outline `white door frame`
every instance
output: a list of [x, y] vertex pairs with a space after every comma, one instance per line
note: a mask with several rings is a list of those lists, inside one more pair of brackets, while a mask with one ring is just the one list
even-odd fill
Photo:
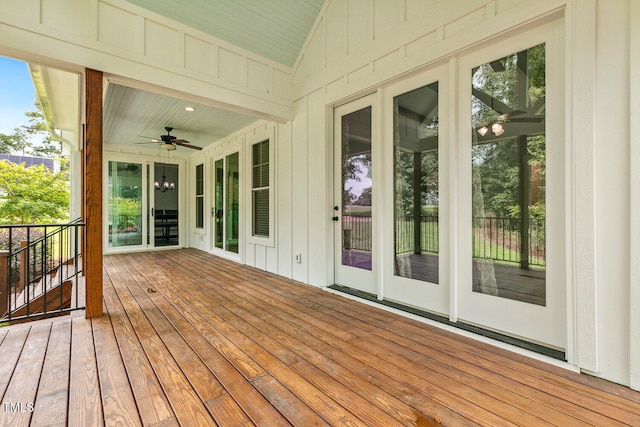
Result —
[[[459, 92], [458, 105], [458, 184], [457, 193], [460, 219], [458, 233], [461, 247], [456, 255], [461, 266], [458, 287], [457, 312], [459, 320], [563, 350], [567, 348], [567, 320], [565, 218], [565, 201], [564, 84], [564, 44], [562, 23], [556, 21], [519, 35], [494, 43], [459, 58], [458, 77]], [[471, 291], [472, 276], [471, 179], [471, 70], [475, 67], [526, 49], [541, 43], [546, 43], [546, 155], [547, 159], [546, 194], [547, 223], [546, 234], [546, 306], [529, 304], [483, 294]]]

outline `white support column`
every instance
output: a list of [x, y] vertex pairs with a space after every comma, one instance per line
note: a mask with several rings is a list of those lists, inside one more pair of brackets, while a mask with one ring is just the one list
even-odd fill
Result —
[[629, 300], [630, 322], [630, 333], [629, 337], [630, 351], [630, 387], [640, 391], [640, 265], [637, 261], [640, 257], [640, 122], [640, 78], [640, 26], [640, 2], [630, 1], [630, 44], [629, 48], [630, 64], [630, 129], [630, 226], [630, 296]]

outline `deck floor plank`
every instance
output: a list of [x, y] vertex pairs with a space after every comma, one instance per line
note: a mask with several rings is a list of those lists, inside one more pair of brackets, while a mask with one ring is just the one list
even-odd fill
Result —
[[35, 403], [34, 412], [12, 412], [0, 407], [0, 425], [135, 425], [154, 426], [202, 425], [265, 426], [385, 425], [430, 426], [438, 424], [458, 426], [533, 425], [571, 426], [575, 425], [640, 426], [640, 392], [555, 366], [358, 301], [191, 249], [105, 256], [104, 271], [104, 317], [88, 320], [78, 316], [62, 317], [0, 328], [0, 396], [3, 402]]
[[100, 390], [92, 328], [90, 323], [76, 316], [72, 321], [72, 332], [70, 372], [69, 405], [68, 419], [69, 425], [98, 426], [104, 426], [104, 418], [102, 410]]
[[[228, 303], [233, 302], [245, 309], [240, 315], [245, 319], [249, 319], [268, 335], [275, 337], [289, 348], [295, 349], [299, 356], [299, 361], [294, 363], [294, 367], [301, 375], [306, 376], [296, 365], [304, 363], [306, 359], [313, 360], [315, 366], [334, 379], [346, 386], [367, 401], [368, 405], [356, 405], [356, 409], [366, 407], [368, 411], [375, 412], [380, 407], [395, 418], [395, 422], [411, 423], [416, 420], [415, 411], [407, 405], [402, 403], [373, 384], [367, 381], [359, 381], [359, 377], [354, 378], [353, 372], [348, 372], [339, 364], [310, 347], [311, 337], [306, 334], [302, 335], [298, 334], [301, 324], [298, 320], [291, 324], [291, 318], [282, 317], [278, 318], [270, 313], [277, 313], [282, 311], [280, 306], [270, 307], [262, 298], [252, 299], [249, 295], [252, 291], [246, 286], [242, 295], [236, 294]], [[319, 343], [320, 350], [325, 349], [329, 344]], [[320, 388], [325, 386], [324, 381], [315, 385]], [[354, 360], [350, 359], [345, 365], [353, 365]], [[266, 322], [262, 319], [272, 319], [272, 322]], [[370, 371], [372, 367], [364, 367]], [[365, 414], [366, 419], [371, 414]], [[339, 387], [336, 382], [335, 387]]]
[[71, 348], [71, 319], [66, 319], [52, 324], [52, 329], [41, 375], [31, 426], [61, 427], [67, 425], [67, 419]]
[[[41, 323], [31, 327], [21, 352], [10, 381], [2, 399], [3, 405], [0, 420], [0, 425], [6, 425], [14, 427], [29, 426], [33, 413], [29, 406], [34, 405], [47, 347], [52, 327], [51, 323]], [[18, 406], [13, 409], [7, 410], [6, 403]]]
[[[199, 334], [192, 336], [191, 345], [214, 373], [230, 394], [234, 396], [238, 404], [257, 425], [281, 424], [287, 424], [279, 413], [264, 400], [262, 395], [253, 387], [251, 381], [268, 375], [243, 352], [232, 344], [201, 315], [198, 311], [191, 308], [180, 295], [178, 288], [172, 288], [175, 282], [165, 277], [157, 276], [154, 285], [157, 289], [165, 290], [163, 295], [172, 306], [173, 310], [169, 311], [174, 324], [179, 324], [182, 330], [189, 334], [191, 329]], [[153, 269], [153, 259], [148, 259], [146, 263], [137, 265], [140, 271], [147, 271], [150, 275]]]
[[[255, 341], [255, 334], [259, 334], [259, 331], [253, 330], [248, 334], [241, 331], [233, 321], [235, 315], [227, 310], [222, 313], [211, 310], [210, 306], [218, 306], [223, 307], [227, 305], [216, 300], [209, 295], [200, 297], [210, 304], [203, 304], [203, 301], [190, 299], [189, 292], [185, 292], [186, 302], [194, 304], [193, 309], [199, 313], [204, 313], [206, 318], [213, 318], [217, 317], [216, 328], [238, 348], [244, 348], [251, 357], [254, 362], [262, 366], [268, 366], [269, 370], [268, 375], [272, 376], [288, 383], [288, 387], [300, 400], [303, 395], [305, 403], [319, 415], [329, 419], [328, 422], [358, 425], [362, 425], [355, 417], [322, 394], [305, 379], [301, 377], [262, 346]], [[179, 283], [183, 286], [189, 286], [182, 279], [180, 274], [172, 276], [172, 283]], [[307, 414], [312, 418], [305, 421], [311, 424], [316, 422], [313, 412]], [[299, 405], [296, 413], [299, 417], [304, 414], [303, 409]], [[289, 405], [296, 405], [298, 402], [292, 402], [289, 398]], [[175, 266], [171, 269], [175, 271], [179, 267]], [[290, 409], [286, 413], [294, 413]], [[166, 272], [164, 273], [172, 275], [174, 273]], [[283, 401], [277, 402], [280, 406]]]
[[[564, 407], [563, 411], [566, 411], [570, 418], [565, 417], [563, 412], [556, 411], [555, 416], [559, 418], [559, 421], [563, 420], [568, 423], [572, 422], [583, 425], [590, 422], [598, 421], [614, 425], [616, 423], [606, 418], [600, 417], [595, 413], [587, 414], [580, 420], [573, 418], [575, 413], [570, 406], [568, 409]], [[622, 401], [621, 406], [621, 412], [615, 416], [619, 418], [624, 422], [632, 423], [637, 417], [636, 413], [637, 409], [635, 402], [626, 402]], [[527, 399], [537, 392], [539, 397], [542, 399], [542, 404], [546, 404], [550, 402], [544, 391], [546, 388], [547, 384], [540, 384], [538, 390], [530, 388], [526, 390]], [[579, 405], [596, 411], [608, 409], [610, 412], [613, 408], [607, 408], [607, 406], [596, 400], [590, 400], [587, 405], [583, 401]], [[566, 394], [566, 389], [559, 389], [557, 398], [563, 398]], [[472, 360], [477, 359], [477, 348], [475, 354], [471, 353], [466, 360]], [[392, 339], [397, 332], [388, 332], [386, 339]], [[386, 322], [376, 326], [376, 330], [384, 330]], [[412, 348], [421, 344], [416, 341], [411, 341], [409, 348]], [[533, 410], [535, 414], [535, 404], [533, 405], [527, 405], [527, 410]], [[548, 409], [544, 411], [549, 415], [553, 415], [553, 409]], [[310, 308], [314, 308], [316, 312], [319, 311], [317, 305], [311, 305]], [[520, 379], [523, 374], [517, 374], [514, 378]], [[419, 325], [418, 328], [424, 330], [424, 325]], [[358, 323], [358, 321], [354, 319], [350, 323]], [[366, 319], [366, 313], [358, 313], [365, 316]], [[425, 342], [434, 342], [431, 340], [425, 340]], [[446, 348], [455, 348], [455, 346], [449, 346]], [[495, 365], [494, 366], [502, 367], [505, 365]], [[368, 331], [372, 328], [368, 327], [365, 331]], [[510, 372], [511, 370], [502, 370], [505, 372]], [[451, 356], [455, 357], [455, 353], [451, 354]], [[351, 329], [352, 333], [355, 330]], [[366, 324], [373, 324], [369, 322]], [[370, 311], [365, 308], [364, 310]], [[392, 330], [394, 328], [388, 328]], [[331, 317], [336, 317], [335, 315]]]
[[104, 316], [93, 320], [92, 322], [98, 373], [100, 380], [102, 404], [105, 415], [105, 424], [110, 425], [118, 425], [134, 427], [142, 425], [126, 370], [119, 351], [112, 324], [110, 315], [107, 311]]
[[[327, 328], [317, 328], [316, 325], [322, 322], [323, 318], [318, 318], [307, 314], [295, 307], [289, 307], [284, 304], [278, 304], [277, 300], [271, 299], [266, 296], [264, 296], [255, 302], [256, 307], [261, 304], [263, 305], [270, 302], [275, 305], [271, 311], [275, 314], [283, 312], [285, 316], [283, 320], [292, 319], [297, 328], [303, 329], [308, 328], [309, 333], [315, 335], [319, 338], [325, 340], [327, 345], [334, 345], [342, 340], [337, 336], [328, 336]], [[224, 273], [222, 268], [218, 265], [215, 271], [203, 271], [201, 266], [192, 266], [199, 269], [200, 275], [227, 276], [231, 273]], [[248, 290], [251, 285], [246, 280], [242, 282], [243, 284], [243, 290]], [[219, 280], [220, 283], [226, 282], [225, 287], [230, 287], [234, 285], [227, 280]], [[218, 304], [228, 306], [233, 302], [231, 301], [224, 301]], [[241, 301], [241, 296], [236, 296], [236, 298], [232, 298], [233, 301]], [[454, 417], [460, 422], [469, 422], [469, 420], [463, 421], [463, 418]], [[352, 339], [356, 336], [350, 333], [346, 338]], [[212, 292], [212, 295], [220, 295], [224, 292]], [[439, 417], [437, 410], [432, 417], [437, 418]], [[447, 416], [452, 417], [451, 411], [446, 411]], [[404, 384], [411, 384], [413, 380], [407, 380]], [[364, 365], [370, 366], [374, 366], [373, 364], [365, 362]], [[419, 393], [415, 388], [412, 394]], [[290, 301], [292, 295], [290, 294], [287, 301]], [[349, 346], [346, 340], [344, 346]], [[477, 409], [477, 412], [482, 412], [482, 409]], [[166, 274], [174, 274], [172, 271]], [[346, 353], [353, 353], [352, 350]], [[329, 297], [329, 294], [324, 295]], [[232, 303], [237, 305], [238, 303]]]
[[115, 289], [134, 329], [152, 367], [163, 387], [165, 394], [173, 409], [179, 423], [184, 426], [190, 426], [207, 425], [212, 423], [212, 419], [204, 404], [199, 398], [165, 344], [162, 337], [158, 335], [144, 310], [140, 306], [131, 292], [131, 287], [135, 280], [128, 274], [122, 265], [112, 265], [105, 267], [110, 275], [119, 274], [123, 281], [114, 283]]
[[[429, 389], [431, 395], [437, 395], [436, 401], [440, 400], [445, 407], [454, 408], [462, 413], [462, 415], [471, 419], [482, 419], [488, 421], [492, 419], [497, 423], [502, 424], [508, 423], [505, 419], [497, 416], [467, 400], [460, 399], [450, 392], [441, 388], [436, 384], [431, 384], [427, 381], [417, 377], [411, 373], [403, 371], [394, 367], [390, 370], [385, 366], [378, 369], [392, 376], [396, 375], [396, 379], [406, 384], [422, 383], [422, 389]], [[350, 333], [347, 340], [341, 340], [338, 336], [334, 336], [329, 339], [328, 343], [353, 355], [369, 366], [375, 366], [381, 364], [377, 356], [372, 356], [373, 348], [364, 348], [357, 353], [352, 345], [357, 335], [353, 334], [353, 329], [349, 328]], [[315, 325], [327, 319], [318, 316], [305, 314], [299, 305], [288, 306], [280, 303], [274, 312], [285, 312], [289, 316], [298, 316], [297, 326], [303, 328], [305, 323], [310, 331], [315, 330]], [[276, 304], [279, 303], [275, 299], [264, 296], [263, 300]], [[298, 302], [294, 295], [290, 294], [286, 302]], [[516, 411], [512, 411], [512, 417], [520, 414]], [[222, 274], [222, 269], [218, 269], [217, 274]], [[252, 283], [246, 283], [246, 287], [250, 287]], [[322, 332], [319, 336], [326, 335]], [[231, 274], [229, 271], [223, 274]]]
[[[192, 328], [184, 328], [180, 331], [179, 326], [186, 326], [181, 321], [180, 316], [174, 316], [175, 310], [160, 292], [154, 291], [154, 282], [149, 280], [124, 259], [122, 264], [136, 280], [138, 287], [130, 287], [132, 293], [140, 305], [145, 311], [154, 328], [163, 336], [163, 340], [183, 371], [201, 400], [209, 410], [212, 417], [219, 423], [233, 423], [233, 425], [248, 425], [250, 420], [233, 399], [224, 398], [227, 394], [226, 390], [199, 355], [191, 346], [192, 341], [198, 341], [203, 338]], [[152, 275], [148, 278], [153, 280]]]
[[[137, 405], [140, 417], [144, 426], [153, 426], [162, 424], [171, 425], [178, 425], [177, 421], [161, 386], [126, 314], [112, 284], [118, 277], [110, 277], [105, 281], [104, 292], [105, 304], [109, 313], [118, 345]], [[111, 261], [106, 259], [105, 264]]]
[[[0, 346], [0, 359], [3, 363], [0, 363], [0, 395], [3, 399], [3, 403], [7, 400], [4, 400], [5, 393], [15, 371], [16, 366], [21, 354], [30, 330], [30, 326], [21, 325], [9, 328], [5, 328], [6, 332], [5, 338]], [[4, 407], [0, 410], [4, 411]]]

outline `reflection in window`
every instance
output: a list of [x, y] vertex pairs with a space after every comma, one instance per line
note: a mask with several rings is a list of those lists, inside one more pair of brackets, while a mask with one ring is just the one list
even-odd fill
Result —
[[142, 164], [113, 161], [109, 161], [108, 166], [108, 235], [109, 247], [134, 246], [143, 244], [142, 225], [142, 191], [143, 171]]
[[255, 144], [252, 147], [252, 235], [255, 236], [268, 238], [270, 233], [269, 226], [270, 223], [269, 212], [270, 203], [269, 198], [270, 189], [269, 176], [269, 139]]
[[473, 275], [473, 291], [539, 305], [546, 305], [545, 255], [545, 45], [540, 45], [483, 65], [472, 71], [472, 104], [473, 142], [472, 157]]
[[195, 224], [196, 228], [200, 229], [204, 229], [204, 164], [196, 165], [195, 176], [196, 198], [196, 219]]
[[236, 152], [226, 157], [226, 191], [225, 195], [226, 201], [226, 230], [225, 237], [226, 239], [225, 250], [235, 253], [239, 253], [239, 162], [239, 153]]
[[394, 200], [395, 240], [395, 275], [438, 284], [438, 252], [439, 248], [438, 233], [438, 84], [434, 83], [394, 97]]
[[343, 116], [341, 125], [342, 135], [341, 139], [342, 153], [342, 264], [366, 270], [372, 270], [372, 168], [371, 145], [371, 106]]
[[217, 248], [223, 249], [224, 229], [224, 175], [223, 158], [215, 161], [214, 169], [215, 179], [214, 211], [215, 212], [214, 219], [214, 243]]

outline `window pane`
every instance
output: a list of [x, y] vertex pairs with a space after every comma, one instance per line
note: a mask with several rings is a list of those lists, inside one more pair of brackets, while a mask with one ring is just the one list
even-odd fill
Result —
[[108, 216], [109, 226], [108, 231], [109, 247], [116, 247], [138, 245], [142, 245], [142, 191], [143, 169], [142, 164], [109, 161], [108, 192]]
[[265, 237], [269, 237], [269, 189], [253, 190], [253, 229], [252, 233], [254, 236]]
[[224, 229], [224, 204], [223, 200], [224, 194], [224, 176], [223, 159], [220, 159], [215, 162], [214, 170], [215, 178], [215, 194], [214, 198], [215, 220], [214, 237], [215, 247], [223, 249]]
[[344, 265], [372, 271], [372, 168], [371, 145], [371, 106], [346, 115], [342, 117], [342, 234], [342, 261]]
[[200, 229], [204, 228], [204, 168], [202, 164], [196, 166], [196, 175], [195, 179], [196, 189], [196, 228]]
[[269, 237], [269, 143], [269, 139], [252, 145], [252, 186], [253, 190], [252, 199], [252, 235], [262, 237]]
[[545, 45], [540, 45], [483, 65], [473, 70], [472, 120], [473, 126], [472, 176], [473, 200], [472, 208], [473, 224], [473, 291], [540, 305], [546, 305], [545, 252]]
[[204, 226], [204, 209], [203, 198], [201, 197], [197, 197], [196, 200], [196, 228], [203, 228]]
[[239, 223], [239, 153], [235, 153], [226, 157], [227, 188], [226, 195], [226, 245], [225, 249], [231, 252], [238, 253]]
[[395, 236], [395, 275], [435, 283], [439, 282], [438, 259], [439, 244], [438, 237], [438, 82], [394, 97], [394, 172]]
[[204, 193], [204, 177], [203, 164], [201, 164], [196, 166], [196, 195], [203, 195]]
[[252, 188], [260, 188], [269, 186], [269, 141], [267, 140], [253, 145], [252, 150]]
[[154, 201], [155, 205], [154, 224], [154, 242], [155, 246], [179, 245], [179, 169], [178, 165], [170, 164], [154, 163], [154, 175], [156, 179]]

